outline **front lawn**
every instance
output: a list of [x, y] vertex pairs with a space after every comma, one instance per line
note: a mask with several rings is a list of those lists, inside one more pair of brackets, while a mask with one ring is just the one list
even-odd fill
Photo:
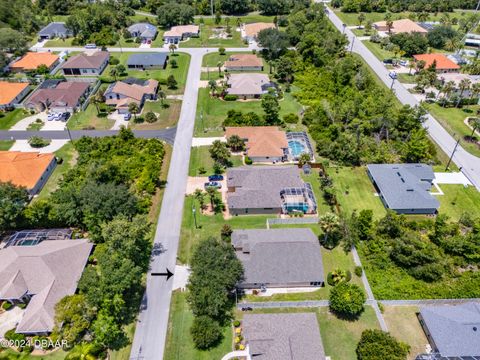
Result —
[[[439, 186], [445, 195], [437, 195], [435, 196], [440, 202], [439, 214], [446, 214], [452, 221], [458, 221], [463, 213], [468, 213], [474, 218], [480, 217], [480, 194], [474, 186], [465, 187], [462, 185], [454, 185], [440, 184]], [[436, 191], [436, 189], [432, 187], [432, 191]]]
[[111, 128], [114, 124], [114, 120], [108, 119], [107, 117], [107, 113], [101, 113], [101, 117], [97, 112], [96, 106], [90, 103], [84, 111], [79, 111], [73, 114], [68, 121], [67, 126], [70, 130], [76, 130], [91, 129], [92, 127], [96, 130], [107, 130]]
[[0, 112], [0, 130], [7, 130], [9, 129], [18, 122], [28, 116], [30, 116], [30, 112], [19, 108], [11, 111], [4, 112]]
[[0, 140], [0, 151], [4, 151], [9, 150], [14, 143], [16, 141], [12, 140]]
[[182, 102], [178, 100], [167, 100], [164, 102], [170, 106], [166, 107], [166, 108], [162, 106], [160, 101], [147, 101], [144, 106], [141, 116], [145, 117], [146, 112], [154, 112], [157, 116], [158, 120], [153, 123], [149, 123], [145, 121], [142, 123], [137, 123], [130, 121], [129, 128], [136, 130], [156, 130], [169, 128], [175, 126], [178, 121]]
[[247, 47], [247, 43], [246, 45], [241, 38], [241, 34], [239, 30], [238, 32], [235, 25], [231, 23], [231, 33], [232, 37], [221, 38], [214, 34], [217, 27], [218, 31], [225, 31], [227, 25], [212, 25], [200, 24], [200, 33], [199, 37], [192, 37], [187, 40], [180, 43], [180, 48], [185, 47], [185, 48], [204, 47], [236, 47], [234, 48], [243, 47]]
[[201, 360], [220, 359], [226, 354], [232, 351], [232, 328], [226, 325], [223, 330], [223, 339], [216, 347], [206, 351], [195, 349], [192, 337], [190, 333], [190, 327], [192, 326], [194, 317], [190, 309], [186, 300], [186, 294], [177, 290], [172, 293], [166, 343], [165, 349], [164, 360], [177, 360], [190, 359]]
[[[213, 167], [214, 161], [211, 157], [209, 152], [210, 146], [202, 146], [198, 147], [192, 147], [190, 157], [189, 176], [206, 176], [210, 175], [214, 173]], [[241, 156], [231, 156], [230, 159], [232, 163], [232, 167], [235, 167], [243, 165], [243, 161]], [[203, 172], [199, 171], [203, 168]]]
[[[195, 125], [195, 136], [219, 136], [223, 134], [222, 124], [226, 117], [228, 111], [233, 110], [245, 112], [254, 112], [260, 115], [264, 114], [261, 104], [261, 100], [241, 101], [225, 101], [211, 96], [208, 88], [203, 88], [199, 90], [199, 96], [197, 108], [197, 119]], [[280, 117], [290, 113], [300, 114], [302, 108], [301, 104], [296, 101], [291, 93], [285, 93], [283, 99], [279, 101], [280, 105]], [[203, 113], [203, 121], [200, 120]]]

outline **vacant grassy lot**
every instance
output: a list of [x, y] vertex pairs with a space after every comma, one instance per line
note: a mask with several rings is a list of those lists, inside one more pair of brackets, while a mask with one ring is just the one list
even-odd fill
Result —
[[379, 197], [375, 195], [375, 189], [368, 176], [365, 167], [358, 167], [354, 168], [346, 167], [337, 167], [327, 169], [328, 175], [333, 179], [333, 183], [336, 193], [337, 198], [345, 215], [349, 215], [355, 210], [359, 211], [365, 209], [371, 209], [376, 219], [383, 217], [386, 213], [385, 209]]
[[[201, 146], [199, 147], [192, 147], [190, 157], [189, 176], [206, 176], [210, 175], [214, 173], [213, 168], [214, 162], [210, 155], [209, 148], [210, 150], [210, 146]], [[240, 166], [244, 164], [241, 156], [231, 156], [230, 160], [232, 163], [232, 167]], [[203, 172], [199, 171], [203, 168]]]
[[[223, 134], [222, 124], [226, 117], [228, 111], [233, 110], [245, 112], [254, 112], [263, 116], [263, 110], [261, 104], [261, 100], [241, 101], [226, 101], [210, 96], [209, 89], [204, 88], [199, 90], [199, 96], [197, 108], [197, 120], [195, 124], [195, 136], [218, 136]], [[296, 101], [291, 93], [284, 93], [284, 98], [280, 102], [280, 117], [290, 113], [300, 114], [302, 106]], [[201, 119], [203, 113], [203, 122]]]
[[142, 113], [142, 117], [148, 112], [153, 112], [157, 115], [158, 119], [155, 123], [149, 123], [145, 121], [142, 123], [134, 123], [132, 120], [129, 125], [129, 128], [136, 130], [156, 130], [168, 128], [175, 126], [178, 121], [182, 102], [177, 100], [166, 100], [164, 103], [170, 105], [167, 107], [163, 107], [160, 101], [147, 101], [144, 106]]
[[100, 118], [95, 105], [89, 104], [85, 110], [77, 112], [69, 119], [67, 123], [67, 127], [71, 130], [79, 130], [86, 129], [92, 127], [97, 130], [106, 130], [111, 128], [114, 124], [114, 120], [108, 119], [105, 112]]
[[419, 310], [418, 306], [384, 306], [384, 311], [383, 315], [390, 333], [400, 341], [410, 345], [411, 349], [408, 358], [412, 360], [419, 354], [425, 352], [425, 348], [428, 341], [416, 315]]
[[229, 325], [224, 327], [224, 336], [221, 342], [214, 348], [207, 351], [202, 351], [195, 348], [193, 342], [190, 332], [190, 328], [193, 322], [193, 315], [188, 306], [186, 299], [186, 294], [178, 291], [174, 291], [172, 297], [171, 302], [168, 328], [164, 360], [177, 360], [190, 359], [201, 360], [220, 359], [226, 354], [232, 350], [232, 329]]
[[180, 48], [184, 47], [188, 48], [193, 47], [237, 47], [235, 48], [243, 47], [247, 47], [247, 43], [246, 45], [241, 38], [241, 32], [236, 30], [236, 26], [233, 24], [231, 24], [231, 37], [224, 38], [219, 36], [222, 32], [225, 32], [226, 26], [225, 24], [215, 25], [200, 24], [200, 33], [199, 37], [193, 37], [187, 40], [180, 43]]
[[475, 187], [471, 186], [465, 187], [462, 185], [438, 185], [445, 194], [436, 196], [440, 203], [439, 213], [448, 215], [453, 221], [458, 221], [462, 214], [466, 213], [470, 214], [473, 218], [480, 217], [480, 192], [477, 191]]
[[19, 121], [28, 116], [30, 116], [29, 112], [22, 109], [15, 109], [12, 111], [4, 112], [0, 112], [0, 126], [0, 130], [7, 130], [9, 129]]
[[0, 151], [4, 151], [9, 150], [14, 143], [16, 141], [12, 140], [0, 140]]

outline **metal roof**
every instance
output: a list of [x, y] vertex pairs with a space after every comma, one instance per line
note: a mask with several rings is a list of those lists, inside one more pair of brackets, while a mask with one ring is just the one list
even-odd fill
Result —
[[168, 56], [167, 52], [160, 52], [158, 53], [139, 53], [130, 55], [127, 61], [127, 66], [133, 65], [156, 66], [163, 66], [167, 60]]

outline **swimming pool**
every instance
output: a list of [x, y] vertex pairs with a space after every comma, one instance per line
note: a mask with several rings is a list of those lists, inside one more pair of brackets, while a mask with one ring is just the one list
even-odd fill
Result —
[[293, 157], [297, 158], [299, 155], [306, 152], [305, 150], [305, 146], [301, 141], [295, 140], [291, 140], [287, 142], [291, 153]]

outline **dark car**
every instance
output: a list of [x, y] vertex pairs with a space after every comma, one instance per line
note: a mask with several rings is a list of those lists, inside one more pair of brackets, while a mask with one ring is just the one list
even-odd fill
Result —
[[211, 182], [206, 182], [204, 185], [205, 189], [208, 188], [214, 188], [221, 189], [221, 184], [217, 182], [213, 181]]
[[215, 181], [222, 181], [224, 179], [222, 175], [210, 175], [208, 178], [208, 179], [210, 182]]
[[384, 59], [383, 62], [385, 64], [393, 64], [393, 59]]

